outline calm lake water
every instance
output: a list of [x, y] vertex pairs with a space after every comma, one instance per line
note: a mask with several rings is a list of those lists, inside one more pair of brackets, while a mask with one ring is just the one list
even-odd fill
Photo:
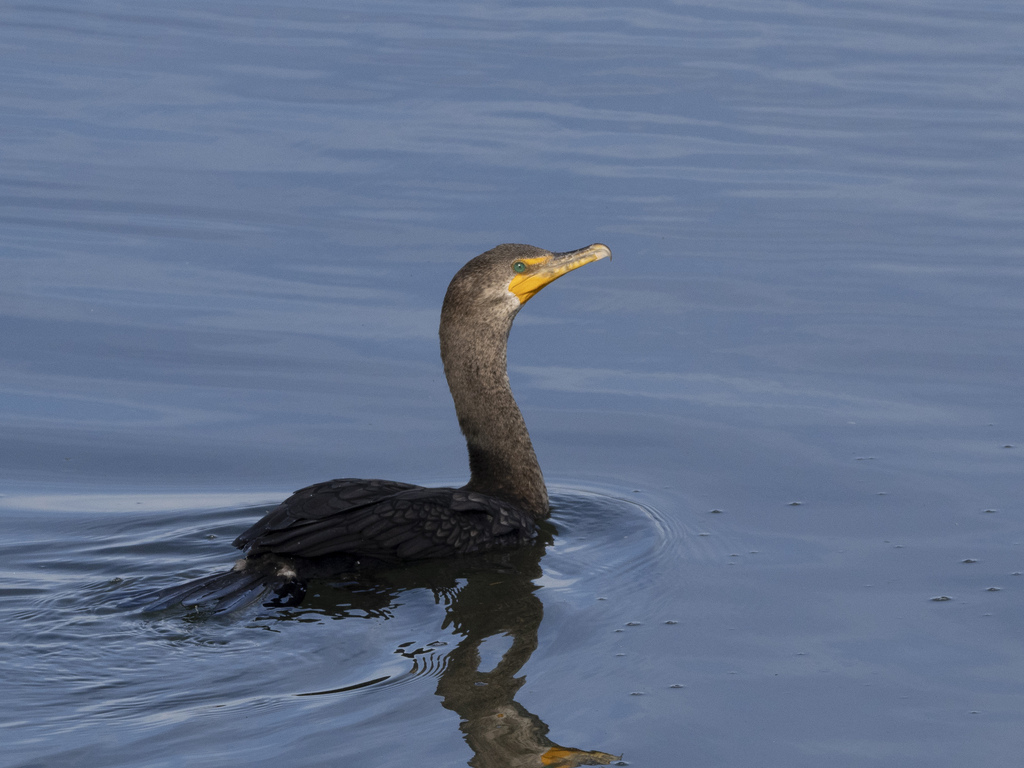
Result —
[[[0, 558], [0, 716], [5, 766], [564, 766], [611, 761], [633, 766], [1019, 766], [1024, 742], [1024, 92], [1024, 15], [1018, 2], [990, 1], [457, 3], [54, 0], [0, 11]], [[137, 611], [139, 595], [229, 566], [233, 537], [294, 488], [338, 476], [382, 477], [427, 484], [463, 483], [466, 457], [437, 355], [436, 318], [448, 279], [470, 256], [510, 240], [562, 251], [605, 241], [616, 257], [573, 273], [530, 302], [512, 330], [509, 372], [553, 494], [555, 534], [542, 546], [491, 562], [441, 563], [359, 584], [320, 584], [301, 609], [255, 609], [226, 617]]]

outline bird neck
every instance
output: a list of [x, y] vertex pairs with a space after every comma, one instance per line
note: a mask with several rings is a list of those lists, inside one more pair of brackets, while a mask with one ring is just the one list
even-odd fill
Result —
[[513, 396], [507, 374], [507, 340], [514, 312], [510, 313], [506, 322], [495, 322], [495, 317], [476, 319], [461, 313], [453, 318], [451, 312], [443, 311], [440, 331], [442, 360], [461, 430], [467, 441], [471, 478], [465, 488], [512, 502], [537, 519], [547, 518], [549, 511], [548, 499], [543, 477], [525, 422]]

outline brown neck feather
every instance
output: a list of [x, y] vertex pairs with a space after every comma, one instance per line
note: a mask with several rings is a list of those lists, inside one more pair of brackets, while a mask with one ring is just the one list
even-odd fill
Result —
[[511, 501], [539, 520], [549, 515], [548, 499], [542, 473], [523, 418], [513, 396], [507, 375], [507, 341], [513, 318], [518, 310], [518, 300], [482, 302], [457, 290], [457, 277], [450, 287], [442, 311], [440, 330], [441, 356], [461, 429], [467, 441], [471, 478], [465, 488]]

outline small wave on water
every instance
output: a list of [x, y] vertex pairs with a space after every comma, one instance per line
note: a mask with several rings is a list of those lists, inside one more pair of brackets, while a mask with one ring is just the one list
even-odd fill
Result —
[[[536, 720], [514, 700], [526, 664], [543, 680], [553, 646], [542, 638], [570, 631], [575, 617], [601, 598], [635, 607], [646, 584], [654, 584], [686, 550], [698, 551], [705, 539], [654, 507], [613, 491], [555, 487], [550, 535], [536, 547], [392, 570], [366, 579], [325, 580], [311, 586], [305, 604], [295, 608], [257, 608], [222, 617], [187, 610], [140, 614], [139, 597], [181, 581], [228, 568], [238, 555], [230, 541], [271, 506], [180, 507], [171, 500], [143, 496], [66, 499], [2, 499], [10, 536], [0, 547], [0, 619], [6, 627], [0, 670], [11, 698], [32, 703], [33, 719], [12, 721], [23, 749], [48, 731], [146, 733], [148, 742], [175, 741], [202, 730], [211, 713], [222, 719], [270, 718], [281, 728], [307, 729], [309, 707], [321, 708], [340, 724], [367, 726], [362, 716], [342, 703], [358, 696], [384, 721], [400, 721], [411, 697], [424, 696], [424, 712], [437, 711], [436, 697], [464, 718], [513, 717], [530, 724]], [[105, 753], [98, 735], [82, 758], [101, 760]], [[536, 743], [551, 749], [541, 728]], [[586, 652], [586, 636], [571, 643]]]
[[543, 562], [544, 573], [539, 582], [548, 588], [574, 595], [579, 599], [608, 598], [635, 592], [646, 584], [658, 583], [666, 572], [679, 569], [682, 564], [724, 558], [730, 536], [717, 524], [714, 533], [695, 526], [692, 514], [667, 514], [658, 507], [635, 498], [632, 493], [602, 489], [559, 488], [552, 496], [552, 519], [559, 531]]
[[[54, 617], [63, 611], [96, 615], [133, 608], [145, 594], [182, 581], [229, 568], [240, 554], [230, 543], [234, 537], [275, 505], [183, 508], [186, 503], [228, 500], [218, 495], [112, 495], [53, 497], [11, 497], [2, 500], [12, 534], [3, 556], [8, 564], [0, 593], [18, 601], [20, 618]], [[534, 582], [545, 589], [588, 594], [602, 588], [612, 595], [683, 561], [721, 557], [726, 548], [721, 539], [684, 521], [684, 516], [667, 514], [621, 490], [557, 486], [551, 491], [553, 537], [546, 547]], [[314, 614], [334, 617], [391, 618], [389, 610], [373, 608], [377, 591], [368, 583], [353, 585], [323, 584], [305, 609], [277, 611], [274, 621], [311, 620]], [[410, 584], [396, 584], [399, 592]]]

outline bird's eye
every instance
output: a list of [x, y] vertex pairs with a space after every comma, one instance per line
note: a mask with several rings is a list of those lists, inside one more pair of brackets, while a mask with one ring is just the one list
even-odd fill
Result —
[[512, 266], [514, 272], [518, 273], [522, 273], [526, 271], [527, 266], [524, 262], [520, 261], [515, 261]]

